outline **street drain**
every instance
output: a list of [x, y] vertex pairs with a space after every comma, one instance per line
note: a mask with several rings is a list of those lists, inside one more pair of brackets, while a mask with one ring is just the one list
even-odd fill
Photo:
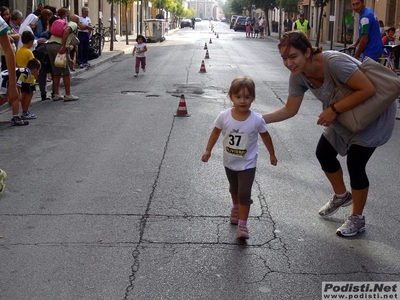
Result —
[[159, 97], [159, 95], [146, 95], [146, 97]]

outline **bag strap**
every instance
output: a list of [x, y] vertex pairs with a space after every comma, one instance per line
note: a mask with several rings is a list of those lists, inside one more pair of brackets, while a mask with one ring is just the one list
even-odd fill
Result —
[[340, 52], [334, 51], [329, 51], [329, 55], [323, 55], [323, 61], [324, 71], [326, 70], [331, 80], [334, 84], [337, 87], [341, 90], [344, 90], [346, 85], [341, 82], [331, 70], [329, 66], [329, 60], [334, 57], [340, 57], [349, 61], [350, 62], [357, 63], [358, 67], [362, 64], [361, 63], [357, 61], [357, 62], [351, 57], [346, 54]]

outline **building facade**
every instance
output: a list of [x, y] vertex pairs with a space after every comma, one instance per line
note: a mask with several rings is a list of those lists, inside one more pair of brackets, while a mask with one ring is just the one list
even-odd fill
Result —
[[211, 19], [218, 20], [222, 17], [223, 13], [222, 9], [219, 6], [218, 2], [217, 2], [213, 0], [190, 0], [192, 1], [188, 1], [188, 9], [192, 9], [194, 10], [196, 15], [194, 16], [203, 19]]

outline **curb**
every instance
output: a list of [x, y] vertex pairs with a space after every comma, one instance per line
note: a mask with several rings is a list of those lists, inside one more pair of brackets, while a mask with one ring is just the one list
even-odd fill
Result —
[[[121, 56], [130, 51], [131, 48], [127, 48], [123, 50], [106, 51], [102, 53], [102, 56], [92, 61], [90, 69], [93, 69], [105, 63], [110, 61], [115, 58]], [[8, 113], [11, 109], [11, 103], [4, 103], [0, 108], [0, 117]], [[42, 102], [39, 91], [39, 87], [37, 85], [37, 90], [34, 94], [31, 104]], [[75, 72], [71, 72], [71, 77], [77, 77], [88, 69], [81, 69], [78, 67]], [[53, 86], [53, 82], [49, 82], [46, 86], [46, 91], [51, 93]], [[10, 119], [11, 119], [11, 114], [9, 115]], [[1, 119], [0, 122], [4, 122]], [[52, 101], [51, 99], [47, 101]]]

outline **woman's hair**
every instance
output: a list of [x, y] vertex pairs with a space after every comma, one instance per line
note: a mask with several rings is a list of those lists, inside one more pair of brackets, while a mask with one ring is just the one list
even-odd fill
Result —
[[43, 9], [41, 12], [40, 18], [41, 18], [43, 26], [45, 30], [49, 27], [49, 20], [52, 18], [53, 14], [51, 10], [47, 9]]
[[234, 79], [231, 84], [228, 94], [231, 99], [234, 94], [238, 94], [242, 89], [246, 88], [254, 100], [256, 96], [255, 93], [255, 84], [253, 80], [248, 76], [239, 76]]
[[292, 47], [296, 49], [301, 51], [302, 53], [306, 53], [306, 52], [309, 47], [312, 51], [312, 54], [317, 54], [322, 52], [322, 47], [312, 47], [311, 43], [305, 34], [299, 31], [289, 31], [291, 32], [284, 33], [280, 40], [278, 44], [278, 48], [280, 51], [282, 47]]
[[142, 38], [143, 42], [147, 41], [146, 40], [144, 36], [142, 35], [138, 35], [136, 39], [136, 42], [138, 42], [138, 39], [141, 38]]
[[[9, 8], [5, 6], [0, 6], [0, 16], [3, 17], [4, 15], [4, 13], [5, 11], [9, 11]], [[6, 22], [8, 25], [9, 23], [11, 18], [9, 17], [7, 21]]]
[[53, 16], [53, 12], [51, 10], [47, 9], [43, 9], [41, 12], [40, 18], [41, 16], [42, 20], [48, 20]]
[[66, 18], [69, 12], [69, 10], [65, 8], [59, 8], [57, 11], [57, 16], [62, 19]]
[[46, 6], [45, 4], [44, 9], [50, 9], [48, 10], [52, 11], [53, 15], [56, 15], [57, 13], [57, 8], [53, 6], [47, 5]]

